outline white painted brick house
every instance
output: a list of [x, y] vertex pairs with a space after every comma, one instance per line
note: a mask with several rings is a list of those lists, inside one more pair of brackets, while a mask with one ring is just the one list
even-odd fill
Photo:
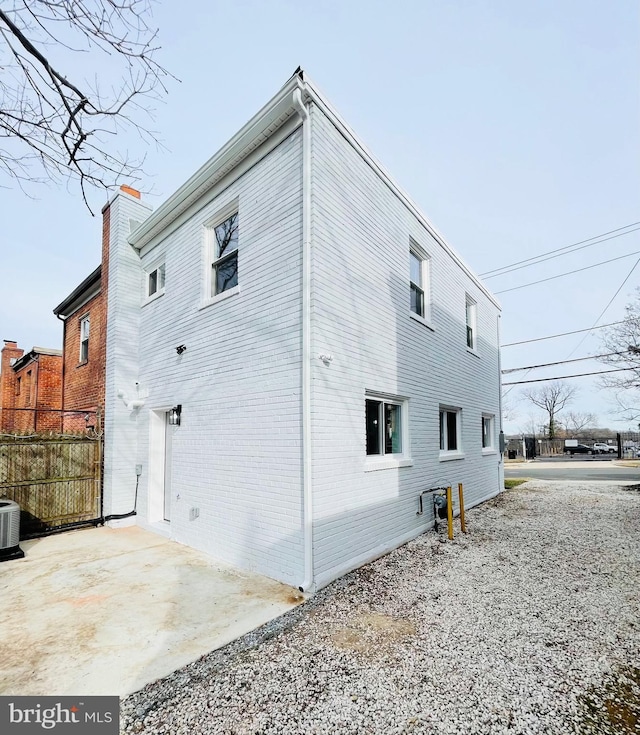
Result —
[[[435, 486], [463, 483], [468, 507], [496, 494], [504, 483], [499, 440], [499, 304], [371, 155], [314, 86], [296, 74], [250, 122], [153, 214], [136, 198], [120, 191], [110, 205], [105, 448], [105, 514], [126, 514], [137, 500], [135, 522], [232, 564], [310, 591], [423, 532], [433, 524], [431, 503], [417, 516], [419, 492]], [[180, 425], [168, 425], [168, 412], [180, 405]]]

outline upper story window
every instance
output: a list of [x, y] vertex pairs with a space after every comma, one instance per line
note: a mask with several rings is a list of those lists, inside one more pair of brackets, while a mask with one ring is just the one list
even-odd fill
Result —
[[26, 372], [25, 389], [25, 405], [29, 406], [31, 403], [31, 391], [32, 375], [32, 371], [30, 370]]
[[425, 306], [424, 303], [424, 295], [422, 273], [422, 260], [412, 251], [410, 251], [410, 285], [411, 295], [411, 311], [419, 315], [424, 317]]
[[410, 309], [413, 314], [425, 320], [430, 319], [430, 284], [429, 259], [423, 251], [412, 242], [410, 249]]
[[467, 346], [470, 350], [477, 351], [477, 304], [468, 294], [466, 297], [466, 334]]
[[213, 228], [214, 237], [211, 267], [211, 289], [210, 296], [215, 296], [233, 288], [238, 285], [238, 239], [239, 217], [237, 211], [222, 222]]
[[17, 396], [19, 396], [21, 392], [21, 377], [18, 377], [16, 381], [15, 394]]
[[148, 273], [147, 278], [147, 292], [146, 296], [150, 297], [164, 293], [165, 283], [165, 265], [161, 264]]
[[89, 314], [80, 319], [80, 348], [79, 361], [82, 363], [88, 361], [89, 351], [89, 343], [90, 321]]

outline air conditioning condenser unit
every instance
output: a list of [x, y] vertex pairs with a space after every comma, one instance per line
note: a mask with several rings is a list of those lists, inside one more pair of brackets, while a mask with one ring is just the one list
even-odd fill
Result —
[[20, 506], [14, 501], [4, 498], [0, 498], [0, 562], [24, 557], [24, 552], [19, 548], [20, 532]]

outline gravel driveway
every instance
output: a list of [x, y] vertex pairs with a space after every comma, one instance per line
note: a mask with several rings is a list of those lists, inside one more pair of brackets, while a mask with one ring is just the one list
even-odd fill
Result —
[[306, 603], [251, 634], [146, 687], [122, 702], [122, 731], [128, 733], [277, 733], [436, 733], [467, 734], [522, 733], [623, 735], [640, 731], [640, 491], [613, 485], [531, 481], [467, 512], [469, 533], [450, 542], [432, 531], [384, 557], [338, 580]]

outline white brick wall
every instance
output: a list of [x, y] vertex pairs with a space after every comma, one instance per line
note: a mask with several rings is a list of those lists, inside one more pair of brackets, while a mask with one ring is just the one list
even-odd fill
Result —
[[[301, 349], [302, 343], [302, 135], [299, 129], [209, 202], [206, 198], [178, 228], [159, 238], [140, 257], [125, 243], [129, 216], [142, 220], [117, 199], [118, 234], [112, 233], [115, 251], [110, 268], [109, 345], [107, 392], [107, 513], [131, 510], [136, 463], [142, 464], [136, 522], [162, 531], [154, 504], [153, 419], [174, 404], [183, 404], [182, 425], [173, 429], [171, 536], [227, 562], [298, 586], [303, 578]], [[503, 484], [499, 454], [482, 454], [481, 414], [495, 414], [498, 439], [498, 398], [497, 307], [323, 115], [312, 106], [312, 471], [314, 526], [314, 570], [318, 586], [427, 529], [434, 519], [428, 502], [424, 517], [416, 516], [419, 491], [438, 485], [464, 483], [468, 507], [496, 493]], [[367, 472], [364, 410], [366, 390], [408, 398], [411, 465]], [[239, 294], [203, 308], [204, 225], [237, 200], [240, 214]], [[409, 238], [431, 256], [432, 329], [409, 317]], [[439, 455], [439, 404], [462, 408], [464, 459], [443, 462]], [[142, 306], [145, 272], [165, 260], [166, 294]], [[466, 349], [465, 293], [477, 301], [478, 356]], [[146, 405], [135, 414], [114, 396], [121, 387], [134, 399], [136, 379]], [[317, 358], [322, 353], [334, 356], [329, 366]], [[200, 517], [190, 521], [189, 509], [198, 508]], [[180, 357], [174, 348], [182, 343], [188, 348]]]
[[152, 208], [130, 195], [119, 191], [111, 201], [107, 311], [105, 410], [104, 503], [104, 515], [129, 513], [133, 508], [136, 482], [135, 461], [138, 436], [135, 417], [126, 407], [124, 401], [117, 397], [117, 392], [122, 389], [130, 401], [136, 397], [135, 384], [138, 374], [138, 343], [140, 291], [140, 265], [138, 256], [127, 242], [130, 229], [130, 219], [142, 221], [148, 217]]
[[[150, 496], [150, 412], [182, 403], [182, 424], [171, 429], [173, 438], [171, 537], [231, 564], [295, 584], [303, 577], [301, 509], [301, 134], [299, 129], [267, 156], [143, 256], [136, 272], [132, 267], [128, 284], [139, 315], [139, 338], [128, 343], [140, 362], [137, 377], [145, 403], [137, 418], [119, 412], [118, 430], [126, 432], [128, 426], [137, 426], [137, 454], [129, 447], [115, 467], [122, 478], [135, 478], [135, 462], [143, 464], [138, 503], [138, 523], [149, 526]], [[204, 224], [235, 200], [239, 202], [239, 294], [202, 308], [205, 262], [203, 242]], [[144, 286], [143, 270], [164, 257], [166, 268], [165, 295], [140, 307]], [[199, 508], [199, 518], [190, 521], [189, 509]], [[175, 347], [185, 343], [187, 351], [178, 356]]]
[[[496, 415], [496, 443], [498, 427], [498, 395], [497, 308], [315, 106], [312, 111], [312, 231], [313, 235], [312, 354], [329, 353], [335, 358], [327, 367], [318, 359], [313, 360], [312, 386], [314, 527], [314, 557], [316, 581], [321, 586], [351, 567], [423, 531], [434, 518], [429, 506], [423, 518], [416, 516], [419, 491], [438, 485], [464, 483], [466, 505], [473, 505], [499, 491], [503, 477], [499, 454], [483, 455], [481, 445], [481, 413]], [[408, 397], [412, 466], [365, 472], [365, 390]], [[409, 316], [409, 241], [412, 237], [431, 257], [433, 331]], [[439, 457], [439, 404], [462, 407], [464, 460], [441, 461]], [[477, 301], [479, 344], [477, 357], [466, 349], [465, 293]]]

